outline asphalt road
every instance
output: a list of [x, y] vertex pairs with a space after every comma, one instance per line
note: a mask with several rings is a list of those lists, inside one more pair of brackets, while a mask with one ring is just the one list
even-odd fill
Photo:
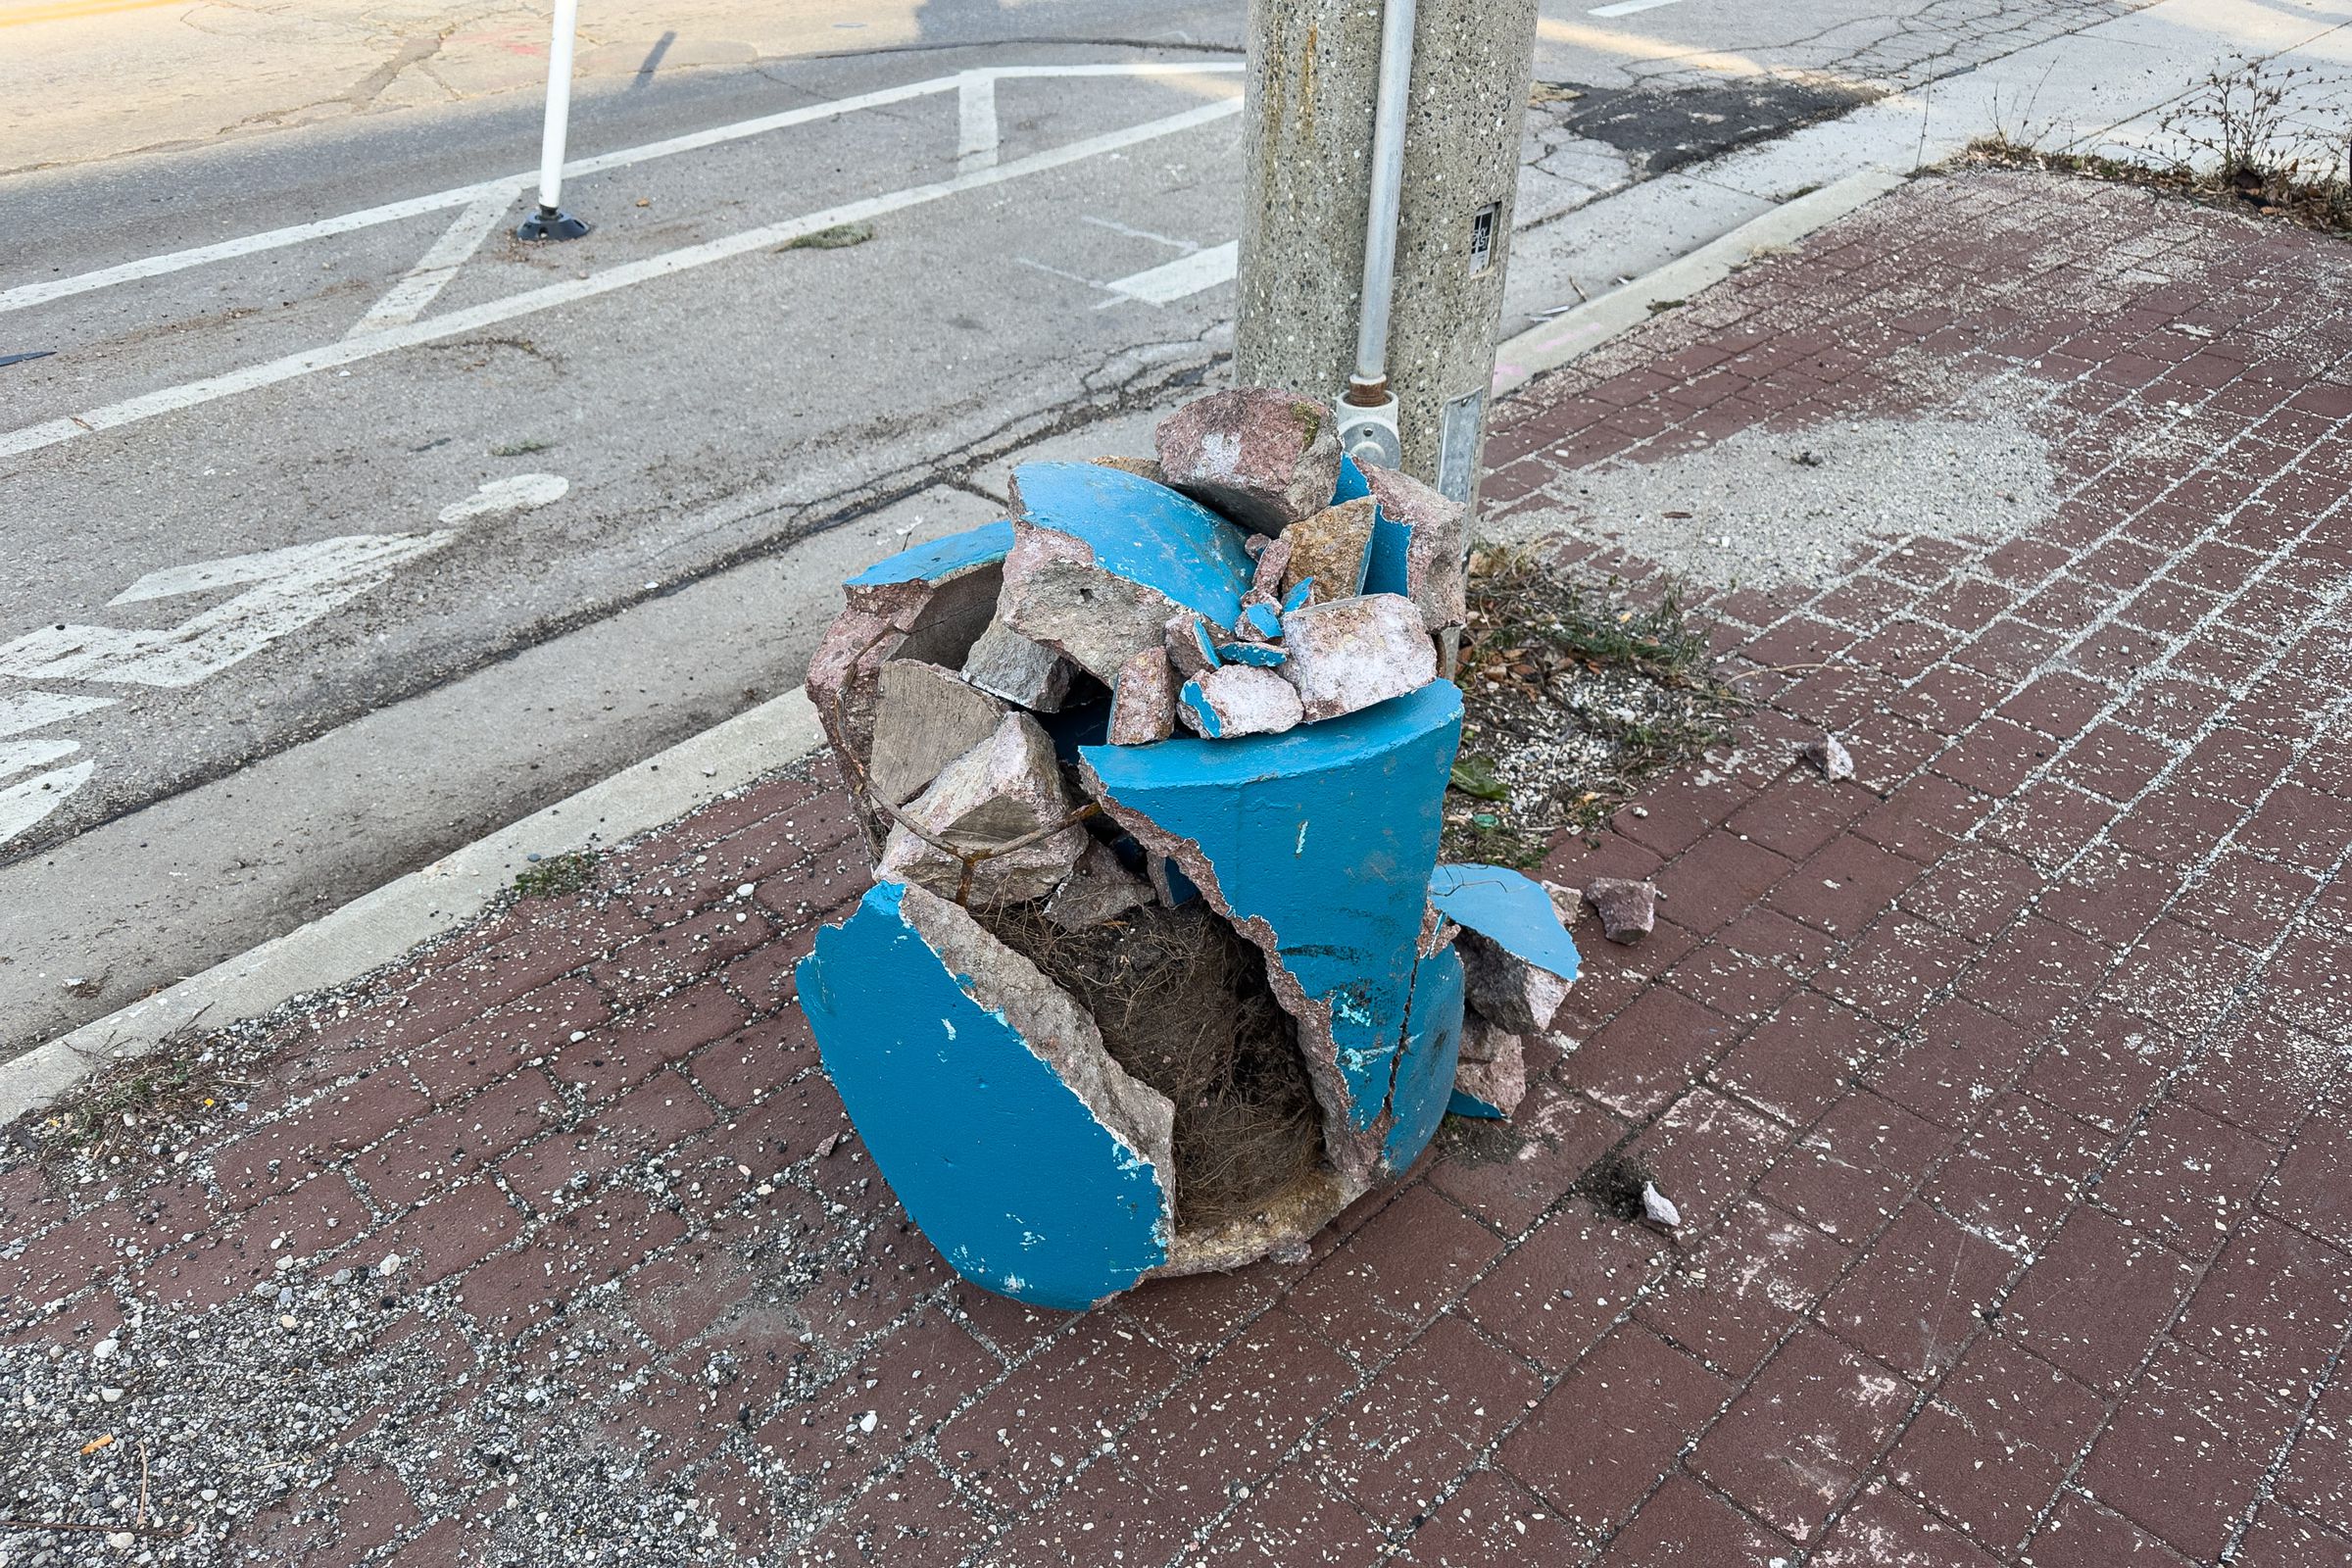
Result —
[[[517, 89], [51, 166], [0, 179], [0, 354], [47, 352], [0, 369], [0, 1053], [32, 1043], [232, 953], [797, 681], [845, 570], [910, 540], [994, 515], [1006, 457], [1041, 442], [1074, 451], [1146, 450], [1152, 412], [1213, 372], [1229, 342], [1243, 8], [1087, 4], [934, 4], [912, 14], [912, 42], [879, 51], [588, 76], [576, 104], [565, 204], [596, 220], [589, 239], [540, 248], [511, 240], [536, 155], [537, 95]], [[1545, 10], [1521, 193], [1528, 290], [1586, 289], [1683, 242], [1669, 218], [1610, 229], [1611, 194], [1670, 189], [1680, 171], [2128, 13], [2128, 6], [2023, 0], [1838, 0], [1794, 20], [1717, 0]], [[1788, 191], [1720, 189], [1702, 220], [1718, 232]], [[1569, 299], [1517, 298], [1519, 316]]]

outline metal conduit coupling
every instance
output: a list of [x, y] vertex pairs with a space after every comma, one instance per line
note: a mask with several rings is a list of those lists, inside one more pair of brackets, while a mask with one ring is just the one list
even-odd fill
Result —
[[1386, 359], [1395, 282], [1395, 268], [1416, 13], [1415, 0], [1385, 0], [1355, 367], [1341, 408], [1343, 448], [1358, 463], [1393, 468], [1402, 461], [1396, 399], [1387, 381]]

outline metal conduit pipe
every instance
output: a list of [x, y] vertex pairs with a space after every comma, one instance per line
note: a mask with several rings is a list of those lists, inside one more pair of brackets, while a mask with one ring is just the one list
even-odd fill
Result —
[[1413, 65], [1416, 0], [1385, 0], [1373, 140], [1355, 367], [1341, 409], [1343, 448], [1357, 461], [1395, 468], [1402, 462], [1396, 399], [1388, 384], [1386, 361], [1393, 301], [1409, 90]]

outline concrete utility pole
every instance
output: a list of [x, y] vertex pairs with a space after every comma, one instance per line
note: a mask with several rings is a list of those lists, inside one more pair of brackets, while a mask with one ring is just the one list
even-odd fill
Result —
[[[1537, 0], [1252, 0], [1245, 112], [1246, 204], [1240, 252], [1237, 378], [1286, 386], [1340, 404], [1344, 442], [1363, 460], [1388, 448], [1388, 462], [1466, 502], [1476, 488], [1532, 69]], [[1383, 416], [1384, 393], [1394, 394], [1393, 414]]]

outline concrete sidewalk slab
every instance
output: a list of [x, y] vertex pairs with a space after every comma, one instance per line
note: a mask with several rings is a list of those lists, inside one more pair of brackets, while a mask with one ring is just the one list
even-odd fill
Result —
[[[0, 1172], [7, 1211], [0, 1475], [22, 1515], [128, 1528], [144, 1464], [158, 1555], [517, 1563], [624, 1553], [632, 1562], [1192, 1563], [1233, 1554], [1322, 1564], [2316, 1562], [2352, 1550], [2341, 1444], [2352, 1270], [2342, 920], [2352, 564], [2340, 541], [2352, 466], [2348, 257], [2333, 240], [2099, 185], [1978, 173], [1915, 181], [1522, 389], [1499, 407], [1489, 492], [1497, 524], [1555, 545], [1567, 568], [1656, 588], [1656, 557], [1731, 536], [1706, 586], [1726, 656], [1761, 703], [1741, 741], [1550, 858], [1550, 877], [1649, 876], [1666, 894], [1648, 940], [1593, 952], [1568, 1003], [1574, 1049], [1541, 1051], [1513, 1138], [1459, 1140], [1320, 1238], [1308, 1260], [1155, 1287], [1085, 1315], [1033, 1314], [955, 1281], [874, 1178], [817, 1067], [788, 979], [813, 926], [865, 886], [846, 803], [823, 775], [760, 786], [611, 857], [581, 895], [521, 906], [225, 1051], [219, 1083], [74, 1156], [20, 1122]], [[1575, 1183], [1611, 1153], [1646, 1167], [1685, 1217], [1674, 1243], [1597, 1212]], [[1942, 532], [1929, 480], [1984, 440], [2027, 476]], [[1824, 581], [1741, 541], [1794, 523], [1851, 543]], [[1632, 471], [1691, 476], [1689, 505], [1595, 508]], [[1825, 727], [1852, 747], [1860, 778], [1832, 785], [1792, 760]]]

